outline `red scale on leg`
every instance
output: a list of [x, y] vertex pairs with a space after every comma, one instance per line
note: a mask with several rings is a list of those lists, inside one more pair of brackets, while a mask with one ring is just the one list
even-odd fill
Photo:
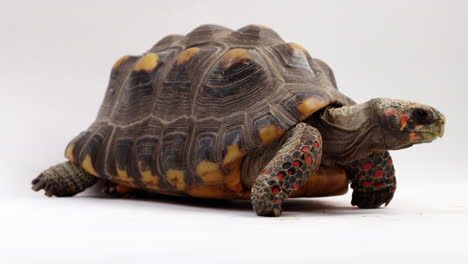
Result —
[[383, 171], [376, 171], [374, 175], [374, 178], [381, 178], [383, 175]]
[[368, 163], [367, 163], [363, 165], [363, 170], [367, 171], [368, 170], [372, 168], [372, 164]]
[[367, 181], [363, 183], [363, 186], [366, 187], [372, 186], [372, 182]]
[[378, 188], [382, 187], [383, 183], [381, 182], [377, 183], [376, 183], [373, 185], [377, 188]]
[[280, 171], [277, 175], [278, 179], [280, 179], [280, 180], [284, 179], [285, 175], [281, 172]]
[[305, 160], [307, 164], [311, 164], [313, 159], [312, 160], [312, 156], [308, 155]]
[[272, 193], [277, 194], [279, 192], [279, 188], [278, 187], [274, 187], [276, 188], [273, 188]]
[[301, 166], [303, 164], [298, 160], [296, 160], [292, 163], [295, 165], [293, 166], [297, 168]]
[[310, 148], [308, 147], [302, 147], [301, 150], [303, 152], [309, 152], [310, 150]]

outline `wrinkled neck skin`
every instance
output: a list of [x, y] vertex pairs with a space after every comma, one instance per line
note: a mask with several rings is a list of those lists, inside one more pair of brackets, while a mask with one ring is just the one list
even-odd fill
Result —
[[337, 108], [330, 106], [310, 117], [304, 121], [317, 128], [320, 132], [323, 139], [323, 148], [322, 165], [331, 166], [344, 166], [360, 158], [368, 155], [375, 150], [383, 150], [387, 149], [378, 117], [373, 109], [372, 100], [365, 103], [349, 106], [337, 107]]

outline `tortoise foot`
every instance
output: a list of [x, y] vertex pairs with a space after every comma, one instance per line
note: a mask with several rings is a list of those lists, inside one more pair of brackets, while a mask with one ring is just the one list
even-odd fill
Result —
[[388, 188], [377, 191], [367, 192], [356, 190], [353, 191], [351, 204], [357, 206], [362, 209], [369, 209], [378, 208], [382, 205], [385, 204], [386, 207], [389, 204], [393, 197], [394, 193], [391, 188]]
[[64, 162], [50, 168], [41, 173], [41, 174], [32, 181], [32, 190], [36, 191], [45, 190], [45, 195], [50, 196], [57, 196], [61, 197], [68, 196], [72, 196], [95, 184], [98, 180], [98, 178], [85, 172], [80, 166], [70, 162]]

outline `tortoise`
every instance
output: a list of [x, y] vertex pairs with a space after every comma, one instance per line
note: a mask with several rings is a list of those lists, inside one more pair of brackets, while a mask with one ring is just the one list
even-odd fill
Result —
[[140, 190], [167, 195], [222, 199], [250, 199], [255, 212], [262, 216], [281, 216], [283, 201], [289, 197], [315, 197], [345, 194], [350, 184], [353, 189], [351, 204], [363, 208], [377, 208], [390, 202], [395, 192], [396, 184], [393, 163], [388, 151], [406, 148], [414, 144], [430, 142], [444, 134], [445, 116], [428, 105], [395, 99], [377, 98], [358, 104], [338, 90], [333, 71], [326, 63], [310, 56], [306, 49], [296, 43], [286, 43], [273, 29], [259, 25], [248, 25], [235, 31], [218, 25], [201, 25], [186, 35], [168, 35], [141, 56], [123, 56], [112, 67], [109, 84], [95, 122], [71, 141], [64, 152], [67, 161], [47, 169], [32, 181], [34, 191], [44, 189], [47, 196], [73, 196], [100, 181], [105, 182], [107, 193], [123, 194]]

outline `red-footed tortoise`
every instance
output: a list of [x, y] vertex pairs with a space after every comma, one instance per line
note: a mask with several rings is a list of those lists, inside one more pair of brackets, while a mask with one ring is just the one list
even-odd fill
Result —
[[364, 208], [375, 208], [389, 203], [393, 196], [396, 185], [392, 160], [387, 150], [406, 148], [417, 143], [430, 142], [443, 134], [445, 119], [441, 113], [432, 107], [412, 102], [379, 98], [358, 105], [338, 90], [332, 70], [322, 61], [312, 58], [304, 48], [297, 44], [284, 42], [276, 32], [265, 26], [250, 25], [235, 31], [216, 25], [202, 25], [186, 35], [171, 35], [164, 38], [142, 56], [124, 56], [116, 62], [112, 69], [109, 85], [96, 120], [90, 127], [72, 140], [66, 148], [65, 155], [68, 161], [49, 168], [33, 180], [33, 190], [45, 189], [48, 196], [71, 196], [93, 185], [100, 179], [106, 181], [120, 191], [143, 190], [171, 195], [224, 199], [251, 199], [253, 207], [258, 215], [281, 215], [283, 201], [288, 197], [312, 197], [346, 193], [349, 180], [353, 189], [352, 204]]

